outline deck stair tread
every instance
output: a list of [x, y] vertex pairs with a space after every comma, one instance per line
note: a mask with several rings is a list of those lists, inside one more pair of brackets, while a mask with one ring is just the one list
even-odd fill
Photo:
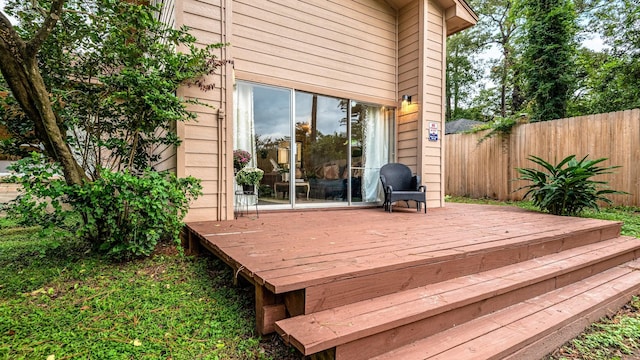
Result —
[[[602, 272], [585, 279], [473, 320], [374, 357], [370, 360], [402, 359], [407, 360], [440, 359], [537, 359], [577, 334], [587, 324], [606, 314], [609, 304], [614, 310], [640, 290], [640, 261], [635, 260]], [[566, 337], [560, 337], [553, 332], [572, 327], [575, 322], [583, 324]], [[546, 342], [540, 350], [530, 350], [534, 346]]]
[[[250, 269], [255, 276], [268, 284], [278, 293], [332, 281], [337, 277], [358, 276], [393, 270], [406, 267], [446, 261], [463, 257], [470, 257], [476, 254], [489, 253], [496, 250], [522, 246], [531, 246], [535, 244], [542, 244], [572, 236], [576, 238], [584, 237], [585, 232], [596, 235], [598, 231], [608, 231], [614, 234], [609, 238], [619, 236], [619, 223], [586, 223], [584, 229], [568, 231], [560, 226], [523, 234], [512, 234], [499, 236], [492, 234], [477, 239], [477, 243], [470, 242], [466, 234], [448, 241], [433, 236], [432, 244], [417, 244], [409, 239], [404, 242], [394, 237], [385, 244], [356, 251], [347, 250], [343, 251], [336, 245], [322, 254], [314, 254], [314, 258], [300, 259], [295, 252], [290, 255], [283, 249], [279, 249], [281, 257], [273, 263], [266, 262], [260, 263]], [[598, 237], [590, 241], [598, 241], [607, 239]], [[352, 259], [346, 263], [344, 259]], [[411, 237], [418, 236], [412, 233]], [[244, 249], [237, 252], [242, 253]]]
[[554, 289], [565, 285], [557, 279], [562, 276], [570, 276], [575, 272], [578, 280], [603, 270], [600, 266], [610, 259], [616, 263], [605, 265], [611, 267], [630, 260], [622, 257], [640, 249], [640, 242], [633, 238], [620, 237], [586, 245], [476, 274], [464, 276], [441, 282], [399, 292], [302, 316], [286, 319], [276, 322], [276, 330], [288, 341], [306, 355], [312, 354], [378, 333], [386, 331], [445, 312], [543, 282], [555, 279]]

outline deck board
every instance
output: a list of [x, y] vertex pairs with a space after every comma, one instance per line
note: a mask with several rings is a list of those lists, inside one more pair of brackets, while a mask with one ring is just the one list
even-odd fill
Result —
[[481, 254], [489, 248], [502, 247], [506, 249], [546, 237], [558, 237], [601, 225], [607, 232], [612, 223], [598, 220], [545, 215], [511, 207], [461, 204], [448, 204], [445, 208], [430, 209], [427, 215], [410, 210], [387, 213], [379, 209], [357, 209], [314, 211], [264, 212], [259, 219], [247, 217], [232, 221], [188, 223], [189, 228], [205, 241], [207, 246], [245, 275], [276, 293], [282, 293], [351, 277], [374, 274], [382, 268], [391, 271], [409, 266], [418, 266], [456, 258], [463, 259], [471, 254]]

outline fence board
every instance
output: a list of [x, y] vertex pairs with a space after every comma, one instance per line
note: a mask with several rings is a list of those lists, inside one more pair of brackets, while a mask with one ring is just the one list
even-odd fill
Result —
[[616, 205], [640, 206], [640, 108], [618, 112], [584, 116], [544, 122], [516, 125], [509, 136], [489, 138], [480, 143], [479, 141], [487, 132], [472, 134], [456, 134], [446, 135], [445, 148], [446, 194], [450, 195], [503, 200], [520, 200], [525, 191], [513, 192], [526, 183], [512, 180], [518, 176], [515, 169], [519, 167], [532, 167], [534, 164], [527, 160], [529, 155], [536, 155], [554, 164], [567, 156], [574, 154], [579, 158], [589, 155], [590, 159], [607, 158], [603, 166], [619, 165], [623, 167], [615, 170], [614, 174], [604, 175], [598, 180], [607, 181], [612, 189], [629, 192], [631, 195], [618, 195], [610, 197]]

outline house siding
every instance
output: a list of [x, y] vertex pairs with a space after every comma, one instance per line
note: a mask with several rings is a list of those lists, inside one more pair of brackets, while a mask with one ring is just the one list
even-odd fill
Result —
[[[192, 175], [202, 180], [204, 194], [192, 204], [186, 221], [233, 219], [233, 168], [232, 164], [233, 124], [232, 92], [235, 79], [398, 107], [396, 123], [396, 160], [408, 165], [421, 176], [428, 188], [427, 201], [429, 207], [443, 206], [444, 180], [442, 137], [444, 110], [446, 23], [450, 17], [440, 5], [441, 0], [412, 0], [407, 2], [374, 0], [168, 0], [173, 12], [163, 9], [160, 16], [175, 22], [176, 27], [187, 25], [200, 44], [229, 43], [217, 55], [224, 63], [219, 72], [207, 80], [216, 84], [215, 89], [205, 92], [195, 87], [182, 87], [178, 93], [182, 97], [199, 99], [212, 107], [191, 106], [198, 115], [197, 122], [177, 124], [177, 131], [184, 143], [175, 151], [166, 150], [165, 168], [175, 168], [178, 177]], [[429, 125], [432, 121], [438, 123], [440, 139], [436, 142], [428, 142]], [[398, 99], [404, 94], [412, 96], [412, 104], [400, 106]]]
[[[176, 124], [178, 135], [183, 141], [176, 151], [177, 176], [193, 176], [202, 180], [203, 194], [192, 203], [186, 221], [217, 220], [225, 220], [233, 218], [232, 198], [227, 187], [227, 171], [230, 167], [227, 146], [230, 135], [227, 115], [230, 102], [231, 66], [224, 63], [214, 75], [208, 76], [206, 82], [215, 84], [215, 88], [206, 92], [194, 86], [180, 88], [178, 95], [187, 99], [197, 99], [209, 106], [190, 105], [190, 109], [198, 114], [197, 121]], [[206, 1], [184, 0], [175, 2], [175, 15], [176, 28], [186, 24], [191, 28], [190, 33], [195, 36], [199, 45], [205, 45], [215, 43], [225, 43], [230, 40], [224, 35], [229, 33], [226, 20], [231, 4], [230, 0], [210, 0]], [[216, 52], [217, 59], [225, 61], [230, 58], [229, 49], [223, 48]]]
[[175, 27], [175, 4], [176, 0], [155, 0], [151, 2], [154, 5], [160, 5], [160, 10], [158, 15], [158, 19], [165, 24], [171, 27]]
[[[444, 189], [443, 149], [444, 133], [445, 74], [446, 48], [445, 11], [433, 1], [425, 1], [425, 11], [424, 24], [421, 28], [424, 33], [423, 45], [424, 51], [421, 68], [424, 75], [421, 83], [423, 99], [421, 103], [422, 107], [422, 120], [418, 146], [423, 151], [420, 158], [421, 164], [421, 173], [423, 182], [427, 187], [427, 205], [431, 207], [443, 207]], [[428, 141], [430, 123], [436, 123], [438, 128], [438, 141]]]
[[[176, 148], [172, 146], [159, 145], [156, 149], [153, 149], [153, 153], [160, 156], [159, 160], [155, 163], [151, 164], [154, 169], [160, 171], [170, 171], [175, 172], [177, 168], [176, 157]], [[158, 19], [169, 27], [174, 28], [175, 26], [175, 0], [153, 0], [150, 4], [161, 7], [157, 15]]]
[[402, 104], [398, 111], [397, 124], [397, 161], [409, 166], [416, 173], [418, 169], [418, 149], [419, 111], [418, 102], [420, 98], [419, 94], [420, 62], [420, 6], [419, 1], [415, 1], [399, 10], [398, 17], [398, 96], [405, 95], [412, 95], [412, 104]]
[[373, 1], [283, 0], [233, 0], [233, 47], [236, 77], [240, 79], [331, 95], [396, 106], [396, 11], [383, 2]]
[[[416, 0], [399, 10], [398, 49], [398, 96], [405, 94], [412, 96], [412, 105], [402, 105], [398, 115], [397, 142], [397, 161], [410, 166], [413, 171], [420, 174], [423, 182], [427, 187], [427, 200], [429, 208], [443, 206], [443, 192], [444, 170], [441, 165], [443, 158], [442, 148], [444, 119], [445, 74], [444, 63], [446, 54], [445, 49], [445, 26], [443, 9], [433, 1]], [[429, 124], [436, 121], [439, 131], [439, 141], [435, 142], [428, 141]]]

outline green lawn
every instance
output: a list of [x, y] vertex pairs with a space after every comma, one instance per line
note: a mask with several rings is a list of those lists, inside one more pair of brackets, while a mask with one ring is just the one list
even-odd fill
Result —
[[119, 264], [111, 263], [93, 255], [86, 246], [70, 238], [44, 239], [38, 237], [35, 229], [15, 228], [4, 219], [0, 219], [0, 359], [272, 359], [294, 358], [294, 354], [272, 337], [260, 340], [254, 333], [253, 288], [233, 287], [231, 271], [219, 261], [211, 258], [192, 258], [179, 256], [172, 245], [162, 248], [160, 253], [149, 259]]

